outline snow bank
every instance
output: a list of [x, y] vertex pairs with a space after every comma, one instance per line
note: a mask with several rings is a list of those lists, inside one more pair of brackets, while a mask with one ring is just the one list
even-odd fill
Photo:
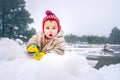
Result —
[[117, 75], [120, 74], [120, 64], [114, 65], [106, 66], [98, 70], [94, 68], [89, 65], [87, 60], [85, 57], [72, 52], [71, 53], [65, 52], [65, 55], [58, 55], [51, 53], [46, 54], [41, 61], [37, 61], [33, 59], [28, 57], [28, 55], [26, 55], [26, 52], [25, 47], [21, 46], [16, 42], [7, 38], [4, 39], [1, 39], [0, 42], [1, 46], [0, 44], [0, 80], [119, 80], [120, 77]]
[[0, 41], [0, 60], [11, 60], [21, 58], [25, 58], [26, 57], [25, 52], [25, 48], [24, 48], [21, 46], [16, 42], [10, 39], [6, 38], [2, 38]]

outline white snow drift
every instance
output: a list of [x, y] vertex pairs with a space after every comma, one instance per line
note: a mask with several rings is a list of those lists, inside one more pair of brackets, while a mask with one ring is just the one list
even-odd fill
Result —
[[22, 46], [17, 43], [17, 42], [7, 38], [4, 38], [0, 40], [0, 80], [119, 80], [120, 78], [119, 76], [120, 72], [120, 64], [112, 65], [103, 67], [98, 70], [94, 68], [90, 65], [89, 65], [87, 60], [85, 57], [72, 52], [65, 52], [65, 55], [58, 55], [53, 53], [49, 53], [44, 56], [42, 60], [39, 61], [35, 60], [31, 57], [30, 57], [26, 54], [26, 50], [25, 46]]

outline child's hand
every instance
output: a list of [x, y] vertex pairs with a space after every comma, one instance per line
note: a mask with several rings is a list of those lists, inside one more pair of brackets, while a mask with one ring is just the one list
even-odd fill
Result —
[[45, 55], [45, 52], [36, 52], [38, 53], [34, 53], [34, 59], [39, 60]]
[[28, 52], [31, 53], [38, 53], [39, 51], [38, 47], [34, 45], [30, 45], [27, 49]]

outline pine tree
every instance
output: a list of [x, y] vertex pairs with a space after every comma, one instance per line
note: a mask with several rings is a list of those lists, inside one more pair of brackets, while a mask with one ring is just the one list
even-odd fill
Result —
[[25, 1], [23, 0], [0, 0], [0, 34], [1, 32], [0, 36], [3, 37], [15, 38], [19, 38], [21, 35], [24, 36], [24, 33], [27, 29], [28, 31], [29, 26], [27, 25], [30, 24], [34, 21], [32, 20], [34, 19], [30, 18], [30, 14], [25, 8]]

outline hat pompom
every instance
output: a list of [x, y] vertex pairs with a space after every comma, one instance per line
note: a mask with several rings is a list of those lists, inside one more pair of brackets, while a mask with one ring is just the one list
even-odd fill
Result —
[[46, 13], [47, 16], [52, 15], [54, 15], [54, 13], [53, 13], [49, 10], [47, 10]]

